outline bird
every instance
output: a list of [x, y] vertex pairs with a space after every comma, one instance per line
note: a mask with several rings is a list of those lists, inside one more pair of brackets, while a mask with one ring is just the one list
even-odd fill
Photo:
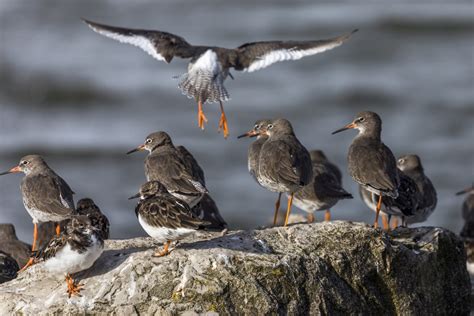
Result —
[[264, 127], [271, 123], [271, 119], [261, 119], [256, 121], [253, 128], [247, 132], [237, 137], [238, 138], [248, 137], [249, 138], [256, 137], [256, 140], [250, 144], [248, 151], [248, 168], [249, 172], [256, 182], [260, 184], [259, 180], [258, 171], [258, 165], [260, 153], [262, 147], [264, 142], [269, 138], [265, 133], [262, 133]]
[[16, 235], [14, 226], [11, 224], [0, 224], [0, 250], [12, 256], [21, 267], [25, 266], [29, 259], [31, 252], [31, 245], [30, 245], [19, 240]]
[[17, 277], [17, 273], [19, 269], [19, 266], [16, 260], [6, 252], [0, 250], [0, 284], [14, 279]]
[[474, 183], [472, 186], [460, 191], [455, 194], [459, 196], [462, 195], [467, 194], [462, 206], [462, 216], [465, 222], [461, 232], [460, 236], [468, 240], [474, 240]]
[[161, 131], [148, 134], [144, 143], [136, 148], [126, 153], [129, 154], [139, 151], [146, 150], [150, 153], [145, 160], [145, 173], [147, 181], [156, 180], [160, 182], [166, 187], [167, 191], [176, 197], [186, 202], [190, 207], [194, 207], [202, 198], [204, 194], [208, 192], [202, 180], [204, 180], [194, 174], [197, 171], [189, 169], [189, 163], [179, 150], [174, 145], [169, 135], [166, 132]]
[[400, 182], [396, 164], [396, 160], [391, 150], [381, 140], [382, 121], [379, 115], [373, 112], [365, 111], [357, 114], [354, 120], [350, 123], [332, 133], [335, 134], [350, 129], [357, 129], [359, 132], [350, 146], [348, 153], [348, 170], [354, 181], [361, 185], [370, 192], [379, 196], [376, 208], [376, 215], [373, 227], [378, 228], [378, 219], [382, 204], [383, 197], [390, 197], [396, 199], [398, 196], [398, 188]]
[[308, 213], [308, 223], [312, 223], [314, 220], [313, 212], [325, 210], [325, 220], [330, 221], [330, 208], [336, 204], [340, 199], [351, 199], [354, 197], [342, 188], [339, 169], [334, 164], [330, 163], [324, 154], [321, 150], [312, 150], [310, 153], [313, 175], [311, 182], [299, 190], [294, 195], [294, 205], [300, 209]]
[[398, 169], [400, 170], [415, 182], [421, 195], [421, 199], [414, 215], [407, 218], [407, 224], [411, 224], [424, 222], [433, 212], [437, 204], [437, 193], [435, 188], [430, 179], [425, 175], [423, 166], [420, 157], [414, 154], [406, 154], [398, 157], [397, 164]]
[[101, 212], [100, 208], [96, 205], [92, 199], [88, 198], [83, 198], [77, 202], [76, 211], [78, 215], [84, 215], [90, 219], [92, 226], [96, 227], [103, 240], [109, 239], [110, 231], [110, 226], [108, 218]]
[[[419, 206], [422, 201], [422, 196], [416, 183], [402, 171], [398, 170], [398, 175], [400, 183], [397, 190], [398, 194], [397, 198], [393, 198], [388, 196], [383, 199], [380, 211], [381, 211], [385, 219], [383, 219], [383, 228], [388, 231], [390, 228], [390, 221], [392, 216], [402, 217], [402, 226], [406, 227], [409, 219], [415, 216]], [[363, 186], [359, 184], [359, 192], [362, 199], [369, 208], [375, 212], [377, 211], [377, 203], [379, 196], [369, 191]]]
[[68, 223], [66, 229], [62, 231], [59, 236], [54, 236], [45, 247], [35, 252], [32, 257], [34, 264], [40, 264], [47, 272], [56, 276], [64, 273], [67, 286], [67, 293], [69, 297], [76, 295], [80, 296], [83, 285], [74, 280], [74, 274], [90, 268], [103, 252], [104, 244], [100, 231], [92, 225], [91, 221], [86, 215], [75, 215]]
[[183, 37], [162, 31], [125, 28], [96, 23], [86, 19], [82, 19], [92, 30], [103, 36], [138, 47], [156, 59], [168, 63], [175, 57], [190, 59], [186, 73], [180, 76], [178, 86], [184, 95], [195, 100], [198, 104], [198, 125], [202, 130], [207, 120], [202, 109], [204, 103], [219, 103], [221, 112], [218, 131], [223, 130], [223, 134], [226, 139], [229, 133], [227, 120], [222, 103], [229, 100], [229, 94], [223, 83], [228, 76], [234, 79], [229, 70], [232, 68], [238, 71], [251, 72], [268, 67], [274, 63], [287, 60], [297, 60], [307, 56], [314, 55], [338, 47], [348, 40], [356, 30], [346, 34], [332, 38], [320, 40], [298, 41], [265, 41], [246, 43], [233, 49], [211, 46], [191, 45]]
[[158, 181], [149, 181], [141, 186], [139, 193], [128, 199], [141, 198], [134, 210], [140, 224], [147, 234], [157, 241], [164, 244], [163, 250], [156, 252], [153, 256], [158, 257], [167, 256], [170, 252], [169, 247], [172, 241], [177, 241], [199, 230], [203, 229], [210, 223], [199, 218], [194, 214], [187, 203], [171, 195], [163, 184]]
[[[211, 223], [211, 224], [206, 227], [206, 229], [213, 229], [222, 230], [227, 229], [228, 225], [220, 213], [216, 203], [209, 193], [205, 193], [201, 199], [192, 209], [193, 213], [200, 218]], [[205, 186], [206, 185], [205, 178], [203, 170], [197, 161], [191, 153], [183, 146], [176, 146], [177, 150], [180, 152], [181, 156], [187, 167], [191, 172], [192, 176]]]
[[[20, 186], [23, 199], [23, 204], [33, 220], [34, 227], [32, 251], [37, 250], [38, 223], [47, 222], [60, 222], [71, 217], [75, 212], [75, 207], [73, 199], [73, 192], [68, 184], [58, 175], [52, 170], [41, 156], [37, 155], [28, 155], [21, 158], [19, 164], [8, 171], [0, 173], [0, 175], [23, 172], [25, 175], [22, 180]], [[60, 227], [58, 223], [56, 228], [56, 233], [60, 235]]]
[[278, 216], [279, 206], [282, 193], [288, 193], [289, 195], [284, 225], [286, 228], [288, 221], [295, 192], [311, 182], [313, 175], [310, 155], [306, 148], [300, 143], [295, 134], [291, 124], [288, 120], [281, 118], [271, 120], [271, 122], [261, 129], [260, 133], [268, 135], [268, 139], [264, 142], [260, 151], [258, 166], [258, 171], [259, 183], [268, 190], [279, 193], [278, 199], [276, 203], [273, 223], [275, 226]]

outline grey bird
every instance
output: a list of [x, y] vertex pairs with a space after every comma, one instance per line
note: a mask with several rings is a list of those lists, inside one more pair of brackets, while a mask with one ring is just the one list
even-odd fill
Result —
[[260, 152], [264, 142], [268, 139], [268, 136], [264, 133], [261, 132], [267, 125], [271, 123], [271, 120], [267, 119], [256, 120], [253, 129], [237, 137], [240, 138], [246, 137], [251, 138], [256, 137], [255, 141], [250, 144], [248, 151], [248, 168], [249, 172], [256, 182], [260, 184], [259, 177], [257, 173], [259, 169], [258, 164], [259, 162]]
[[179, 77], [178, 86], [184, 94], [198, 102], [198, 126], [203, 129], [207, 119], [202, 110], [202, 104], [206, 102], [220, 102], [221, 118], [219, 124], [219, 130], [223, 129], [224, 137], [228, 136], [228, 128], [222, 102], [229, 100], [229, 95], [223, 83], [229, 75], [232, 79], [230, 68], [240, 71], [251, 72], [268, 67], [274, 63], [289, 60], [297, 60], [307, 56], [318, 54], [342, 45], [356, 30], [344, 35], [324, 40], [296, 41], [268, 41], [247, 43], [233, 49], [211, 46], [197, 46], [189, 44], [184, 38], [173, 34], [161, 31], [125, 28], [101, 24], [86, 20], [83, 20], [92, 30], [102, 35], [118, 41], [136, 46], [140, 48], [156, 59], [170, 63], [174, 57], [190, 59], [187, 72]]
[[11, 280], [16, 278], [19, 268], [18, 264], [15, 259], [8, 254], [0, 250], [0, 284]]
[[126, 153], [129, 154], [138, 151], [147, 150], [149, 153], [145, 160], [145, 173], [147, 181], [157, 180], [164, 185], [169, 193], [186, 202], [190, 207], [194, 207], [202, 198], [204, 194], [208, 192], [199, 176], [196, 176], [195, 171], [189, 168], [189, 163], [182, 155], [178, 149], [174, 146], [170, 136], [165, 132], [161, 131], [150, 134], [146, 138], [145, 143]]
[[352, 178], [370, 192], [379, 196], [376, 208], [376, 215], [374, 223], [374, 228], [378, 227], [378, 220], [379, 214], [382, 204], [383, 197], [397, 198], [398, 194], [399, 181], [399, 177], [396, 164], [396, 160], [392, 152], [381, 140], [382, 121], [377, 113], [366, 111], [358, 113], [353, 121], [342, 128], [335, 131], [331, 134], [335, 134], [350, 129], [358, 129], [359, 133], [354, 139], [349, 149], [348, 156], [348, 170]]
[[100, 208], [96, 205], [92, 199], [88, 198], [83, 198], [77, 202], [76, 211], [78, 215], [84, 215], [88, 217], [91, 222], [91, 225], [96, 228], [102, 239], [103, 240], [109, 239], [110, 231], [110, 226], [108, 218], [101, 212]]
[[456, 193], [456, 195], [462, 195], [466, 194], [467, 195], [463, 202], [462, 209], [462, 216], [465, 222], [461, 232], [460, 236], [466, 239], [474, 240], [474, 183], [471, 187], [467, 188]]
[[[402, 218], [402, 226], [406, 227], [409, 219], [415, 216], [418, 209], [422, 201], [422, 195], [418, 188], [416, 183], [402, 171], [399, 169], [399, 177], [400, 183], [398, 189], [398, 195], [396, 199], [388, 196], [383, 199], [380, 212], [388, 218], [383, 218], [383, 228], [388, 231], [390, 228], [390, 223], [392, 216], [396, 216]], [[377, 203], [379, 196], [369, 191], [363, 186], [359, 184], [359, 192], [362, 199], [369, 208], [375, 212], [377, 211]]]
[[306, 148], [300, 143], [295, 134], [291, 123], [285, 119], [280, 118], [272, 120], [266, 127], [263, 127], [260, 133], [268, 135], [268, 139], [264, 142], [260, 152], [258, 167], [259, 182], [262, 186], [271, 191], [279, 193], [274, 216], [274, 226], [278, 218], [279, 202], [282, 193], [288, 193], [289, 195], [287, 208], [284, 225], [287, 226], [293, 200], [294, 194], [303, 187], [311, 182], [313, 175], [310, 155]]
[[[34, 228], [32, 251], [36, 250], [36, 245], [38, 233], [38, 223], [47, 222], [60, 222], [71, 217], [75, 212], [75, 208], [73, 198], [74, 193], [66, 182], [50, 168], [41, 156], [37, 155], [28, 155], [21, 158], [19, 165], [12, 168], [8, 171], [0, 173], [0, 175], [23, 172], [25, 175], [22, 180], [20, 186], [23, 199], [23, 204], [33, 220]], [[58, 223], [57, 227], [58, 236], [60, 232], [60, 227]]]
[[31, 245], [30, 245], [19, 240], [16, 235], [14, 226], [11, 224], [0, 224], [0, 251], [7, 253], [15, 259], [19, 266], [25, 266], [30, 256], [31, 252]]
[[83, 286], [74, 279], [74, 274], [90, 268], [103, 252], [104, 247], [104, 243], [101, 237], [101, 233], [92, 224], [89, 218], [84, 215], [77, 215], [72, 217], [60, 235], [52, 238], [45, 247], [38, 251], [34, 252], [31, 260], [35, 263], [42, 263], [42, 268], [55, 276], [66, 275], [67, 293], [69, 297], [76, 295], [80, 296], [80, 292]]
[[136, 215], [140, 224], [147, 234], [159, 242], [164, 244], [163, 250], [155, 253], [154, 256], [159, 257], [164, 256], [169, 254], [169, 247], [172, 241], [177, 241], [193, 233], [198, 230], [203, 229], [210, 223], [203, 220], [197, 217], [186, 202], [178, 199], [169, 193], [164, 185], [157, 181], [149, 181], [141, 186], [139, 193], [129, 198], [141, 198], [135, 209]]
[[[213, 229], [222, 230], [227, 229], [228, 225], [220, 213], [216, 203], [209, 193], [205, 193], [199, 203], [195, 205], [192, 209], [193, 213], [201, 219], [211, 223], [211, 224], [205, 227], [208, 229]], [[191, 153], [183, 146], [176, 146], [177, 150], [181, 153], [183, 159], [187, 167], [191, 172], [192, 176], [205, 186], [206, 185], [205, 178], [203, 170], [197, 161]]]
[[424, 222], [432, 214], [436, 207], [437, 203], [437, 193], [435, 188], [429, 178], [425, 175], [423, 166], [420, 157], [414, 154], [408, 154], [399, 157], [397, 161], [397, 167], [415, 182], [421, 195], [421, 199], [413, 216], [407, 218], [407, 224], [411, 224]]
[[326, 222], [330, 220], [330, 208], [334, 206], [340, 199], [351, 199], [354, 197], [342, 188], [341, 181], [341, 174], [338, 168], [334, 164], [330, 163], [324, 154], [321, 150], [312, 150], [310, 154], [312, 165], [313, 177], [310, 183], [295, 193], [293, 202], [296, 207], [308, 213], [308, 222], [310, 223], [314, 221], [314, 217], [313, 213], [316, 211], [326, 211], [325, 218]]

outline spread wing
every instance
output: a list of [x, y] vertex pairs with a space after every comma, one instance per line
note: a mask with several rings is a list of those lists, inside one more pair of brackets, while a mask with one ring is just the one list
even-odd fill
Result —
[[176, 155], [161, 154], [159, 155], [151, 155], [147, 157], [145, 164], [146, 169], [149, 177], [149, 181], [154, 180], [158, 180], [166, 187], [169, 192], [177, 192], [188, 195], [198, 195], [207, 192], [203, 184], [193, 178], [192, 174], [187, 168], [185, 162]]
[[247, 43], [235, 49], [237, 55], [236, 60], [233, 66], [236, 70], [241, 70], [251, 72], [262, 69], [269, 66], [274, 63], [289, 60], [297, 60], [306, 56], [315, 55], [342, 45], [350, 36], [358, 30], [355, 30], [350, 33], [330, 39], [307, 41], [271, 41]]
[[173, 58], [175, 56], [183, 58], [188, 58], [193, 57], [194, 47], [188, 43], [182, 37], [169, 33], [160, 31], [148, 30], [134, 29], [111, 26], [97, 23], [83, 19], [84, 22], [94, 31], [102, 35], [118, 41], [122, 43], [130, 44], [140, 48], [150, 55], [154, 58], [169, 63]]
[[179, 228], [199, 229], [202, 226], [208, 225], [209, 223], [200, 219], [194, 215], [189, 207], [186, 203], [175, 198], [168, 194], [140, 202], [135, 209], [137, 216], [139, 213], [141, 217], [145, 219], [148, 224], [156, 227]]
[[[61, 183], [66, 183], [60, 177], [56, 177], [39, 174], [37, 175], [23, 178], [21, 186], [23, 191], [27, 191], [29, 193], [24, 195], [25, 204], [30, 208], [41, 210], [46, 210], [54, 215], [66, 217], [74, 212], [74, 204], [72, 201], [72, 192], [67, 184], [64, 186], [58, 185]], [[72, 204], [72, 208], [68, 206]]]

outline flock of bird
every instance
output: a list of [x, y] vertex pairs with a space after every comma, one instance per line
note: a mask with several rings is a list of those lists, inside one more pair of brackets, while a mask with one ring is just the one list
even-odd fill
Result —
[[[82, 287], [72, 276], [76, 273], [90, 268], [103, 252], [105, 239], [109, 238], [109, 221], [91, 199], [82, 199], [75, 206], [71, 187], [38, 155], [28, 155], [20, 159], [18, 165], [0, 174], [25, 173], [20, 186], [24, 205], [34, 224], [32, 255], [20, 271], [40, 262], [53, 275], [66, 275], [67, 292], [69, 296], [79, 295]], [[156, 257], [169, 255], [171, 243], [202, 229], [227, 230], [227, 226], [207, 189], [203, 170], [191, 153], [184, 146], [175, 146], [170, 136], [164, 131], [149, 134], [142, 144], [128, 152], [149, 151], [144, 161], [146, 181], [132, 198], [139, 198], [135, 211], [139, 223], [146, 233], [165, 246], [154, 253]], [[255, 71], [278, 61], [298, 59], [337, 47], [349, 38], [352, 33], [327, 40], [309, 41], [279, 41], [247, 43], [235, 49], [205, 46], [193, 46], [180, 37], [166, 32], [130, 29], [109, 26], [84, 20], [94, 31], [116, 40], [138, 46], [157, 59], [170, 62], [174, 56], [191, 59], [187, 73], [180, 77], [179, 88], [198, 103], [198, 124], [202, 129], [207, 121], [202, 109], [204, 102], [219, 102], [222, 112], [219, 127], [227, 138], [229, 131], [222, 103], [229, 98], [223, 83], [230, 74], [229, 69]], [[255, 138], [248, 150], [248, 170], [259, 185], [278, 194], [272, 224], [277, 225], [282, 193], [289, 195], [283, 225], [287, 227], [293, 203], [308, 214], [308, 222], [314, 222], [314, 211], [325, 211], [325, 220], [330, 220], [330, 210], [339, 200], [354, 198], [342, 186], [342, 174], [338, 167], [329, 161], [321, 150], [308, 151], [297, 138], [290, 122], [284, 118], [258, 120], [250, 130], [238, 137]], [[381, 141], [382, 121], [377, 113], [365, 111], [357, 114], [352, 122], [332, 134], [355, 128], [359, 131], [348, 150], [348, 169], [352, 179], [360, 185], [360, 197], [375, 213], [374, 227], [378, 226], [379, 213], [384, 215], [384, 228], [389, 230], [391, 216], [402, 218], [402, 224], [424, 222], [436, 207], [436, 192], [430, 180], [424, 173], [420, 158], [416, 155], [404, 155], [396, 160], [390, 148]], [[38, 247], [38, 224], [47, 222], [57, 223], [54, 236], [47, 239], [43, 247]], [[19, 268], [17, 262], [9, 260], [6, 253], [0, 252], [0, 268], [14, 273], [0, 273], [5, 280], [13, 278]], [[472, 202], [465, 214], [474, 212]], [[472, 200], [473, 189], [468, 197]]]

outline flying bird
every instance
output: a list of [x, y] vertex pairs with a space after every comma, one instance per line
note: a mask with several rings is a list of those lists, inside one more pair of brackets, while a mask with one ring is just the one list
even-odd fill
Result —
[[233, 79], [230, 68], [240, 71], [251, 72], [265, 68], [277, 62], [288, 60], [297, 60], [303, 57], [318, 54], [342, 45], [356, 30], [337, 37], [320, 40], [298, 41], [265, 41], [246, 43], [236, 48], [229, 49], [220, 47], [195, 45], [188, 43], [184, 38], [167, 32], [152, 30], [135, 29], [111, 26], [97, 23], [84, 19], [82, 20], [95, 32], [123, 43], [131, 44], [140, 48], [156, 59], [168, 63], [175, 57], [190, 59], [187, 72], [180, 76], [178, 86], [184, 94], [198, 102], [198, 126], [204, 130], [204, 124], [208, 121], [202, 109], [204, 103], [220, 103], [221, 115], [219, 123], [219, 131], [222, 130], [225, 138], [229, 134], [227, 121], [222, 102], [229, 100], [229, 94], [224, 86], [225, 79], [229, 76]]

